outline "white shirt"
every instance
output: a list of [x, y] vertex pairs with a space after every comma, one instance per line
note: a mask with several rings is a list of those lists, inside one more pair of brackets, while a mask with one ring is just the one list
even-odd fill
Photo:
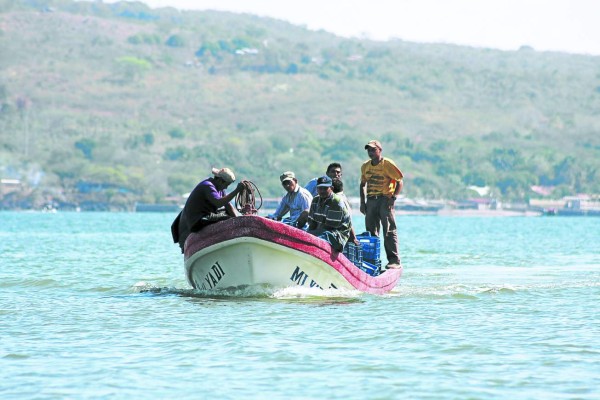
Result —
[[313, 197], [306, 189], [297, 184], [295, 190], [292, 192], [288, 192], [282, 199], [278, 207], [274, 213], [269, 216], [279, 220], [289, 211], [292, 222], [296, 222], [302, 212], [309, 209], [312, 201]]

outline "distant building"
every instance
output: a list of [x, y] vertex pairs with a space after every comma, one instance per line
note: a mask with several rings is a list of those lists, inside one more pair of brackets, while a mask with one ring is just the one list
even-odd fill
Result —
[[18, 179], [0, 179], [0, 198], [1, 198], [10, 193], [16, 192], [20, 192], [23, 188], [21, 181]]
[[535, 210], [540, 210], [546, 215], [579, 216], [600, 216], [600, 195], [593, 195], [582, 194], [575, 196], [566, 196], [559, 200], [551, 200], [529, 199], [529, 208]]
[[535, 193], [539, 194], [543, 196], [548, 196], [554, 191], [555, 187], [553, 186], [543, 186], [535, 185], [530, 187], [531, 190]]

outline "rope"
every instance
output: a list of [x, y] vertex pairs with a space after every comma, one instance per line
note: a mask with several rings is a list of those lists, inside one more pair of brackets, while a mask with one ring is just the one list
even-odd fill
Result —
[[[243, 215], [256, 215], [258, 211], [262, 206], [263, 201], [262, 196], [258, 188], [254, 183], [250, 181], [245, 180], [241, 182], [244, 184], [244, 189], [236, 195], [235, 200], [235, 206], [238, 211]], [[260, 199], [260, 204], [256, 209], [256, 201], [255, 190], [258, 195]]]

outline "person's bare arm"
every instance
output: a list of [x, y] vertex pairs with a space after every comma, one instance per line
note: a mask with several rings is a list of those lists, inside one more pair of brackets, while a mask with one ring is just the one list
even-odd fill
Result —
[[237, 194], [243, 190], [245, 186], [243, 182], [239, 182], [237, 186], [232, 192], [221, 198], [211, 198], [211, 202], [215, 207], [220, 208], [225, 206], [225, 207], [234, 199]]
[[397, 181], [396, 187], [394, 192], [394, 196], [398, 196], [401, 192], [403, 188], [403, 180], [401, 179]]
[[392, 196], [393, 197], [390, 197], [388, 206], [390, 210], [394, 208], [396, 197], [398, 196], [401, 191], [403, 187], [403, 180], [401, 179], [397, 181], [396, 180], [396, 184], [394, 192]]
[[366, 199], [365, 194], [366, 182], [361, 182], [360, 187], [360, 212], [364, 215], [366, 215]]
[[237, 216], [237, 214], [234, 208], [231, 204], [232, 203], [227, 203], [225, 206], [226, 212], [228, 215], [233, 217]]
[[304, 210], [300, 215], [298, 219], [297, 218], [296, 226], [300, 228], [304, 227], [308, 219], [309, 210]]

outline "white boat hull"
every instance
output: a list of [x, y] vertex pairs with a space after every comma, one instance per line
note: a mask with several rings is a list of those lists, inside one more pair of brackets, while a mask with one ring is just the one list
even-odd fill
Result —
[[186, 274], [189, 283], [195, 288], [205, 290], [251, 285], [266, 284], [277, 287], [298, 286], [324, 288], [322, 289], [337, 288], [354, 289], [351, 285], [334, 269], [324, 262], [307, 254], [256, 238], [248, 237], [242, 237], [219, 243], [204, 249], [194, 254], [185, 262]]
[[388, 292], [395, 286], [402, 273], [402, 269], [387, 271], [379, 276], [371, 276], [351, 263], [342, 253], [334, 252], [327, 242], [303, 231], [265, 218], [254, 216], [244, 216], [230, 219], [210, 225], [199, 232], [190, 234], [186, 241], [184, 249], [184, 262], [187, 281], [192, 287], [199, 290], [216, 290], [243, 287], [251, 285], [266, 285], [277, 289], [293, 286], [327, 289], [353, 289], [376, 294]]

